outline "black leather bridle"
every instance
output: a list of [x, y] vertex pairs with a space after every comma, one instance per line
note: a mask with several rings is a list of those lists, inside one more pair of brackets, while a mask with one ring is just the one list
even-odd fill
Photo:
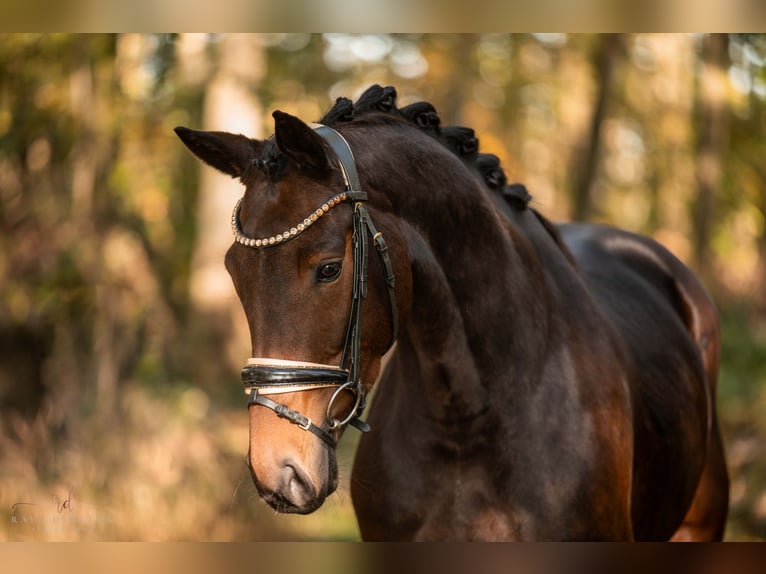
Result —
[[[256, 240], [243, 234], [239, 221], [240, 200], [235, 207], [232, 217], [232, 227], [237, 243], [259, 249], [281, 244], [298, 236], [331, 209], [341, 204], [349, 203], [353, 210], [353, 289], [348, 324], [341, 361], [338, 367], [313, 363], [265, 358], [250, 358], [241, 373], [245, 391], [249, 398], [248, 405], [260, 405], [273, 411], [280, 417], [319, 437], [329, 448], [336, 448], [337, 442], [331, 432], [348, 424], [366, 433], [371, 428], [360, 418], [366, 405], [365, 393], [360, 377], [362, 303], [367, 294], [368, 237], [372, 239], [380, 259], [388, 289], [392, 323], [391, 348], [398, 335], [398, 314], [395, 295], [395, 278], [386, 242], [373, 223], [366, 206], [367, 195], [361, 188], [352, 152], [347, 142], [336, 130], [323, 125], [313, 124], [314, 131], [327, 141], [337, 157], [345, 184], [345, 191], [335, 196], [295, 227], [275, 236]], [[325, 421], [320, 425], [315, 424], [311, 419], [271, 399], [267, 395], [314, 390], [322, 388], [336, 388], [327, 404]], [[351, 392], [354, 396], [354, 404], [347, 416], [338, 420], [331, 414], [334, 403], [343, 392]]]

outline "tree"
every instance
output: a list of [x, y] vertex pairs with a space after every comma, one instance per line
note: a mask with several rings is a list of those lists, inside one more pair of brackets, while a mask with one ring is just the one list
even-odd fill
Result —
[[574, 153], [572, 193], [572, 216], [574, 220], [583, 221], [589, 220], [593, 212], [592, 187], [596, 178], [602, 144], [601, 137], [602, 125], [607, 114], [609, 98], [612, 92], [612, 80], [616, 64], [621, 53], [623, 40], [621, 34], [603, 34], [596, 40], [592, 56], [592, 63], [597, 89], [590, 124], [588, 139], [580, 153]]
[[695, 266], [703, 276], [710, 278], [712, 266], [710, 248], [718, 196], [723, 180], [725, 150], [728, 145], [729, 113], [726, 99], [727, 81], [727, 71], [730, 64], [728, 53], [728, 38], [726, 34], [709, 34], [704, 37], [699, 62], [699, 71], [696, 76], [695, 107], [694, 121], [696, 137], [696, 169], [697, 193], [691, 209], [693, 252]]
[[[230, 361], [201, 361], [197, 366], [200, 384], [218, 387], [219, 380], [231, 374], [233, 364], [239, 365], [249, 353], [249, 336], [243, 312], [223, 263], [225, 254], [232, 242], [229, 222], [233, 205], [243, 190], [240, 183], [205, 167], [200, 170], [196, 217], [196, 236], [189, 287], [194, 316], [191, 326], [196, 344], [208, 347], [216, 357], [228, 357]], [[254, 96], [266, 71], [264, 48], [258, 36], [233, 34], [226, 36], [214, 43], [212, 69], [216, 71], [207, 81], [204, 93], [203, 129], [235, 132], [257, 137], [262, 131], [261, 120], [262, 110], [259, 102]]]

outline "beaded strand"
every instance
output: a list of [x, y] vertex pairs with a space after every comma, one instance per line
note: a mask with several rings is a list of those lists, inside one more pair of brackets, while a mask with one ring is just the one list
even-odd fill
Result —
[[343, 192], [330, 199], [300, 223], [293, 227], [279, 234], [263, 238], [250, 238], [243, 233], [239, 222], [239, 216], [242, 198], [238, 200], [233, 210], [231, 222], [233, 234], [236, 242], [245, 246], [259, 248], [277, 245], [294, 238], [299, 235], [307, 229], [332, 208], [348, 200], [347, 192]]

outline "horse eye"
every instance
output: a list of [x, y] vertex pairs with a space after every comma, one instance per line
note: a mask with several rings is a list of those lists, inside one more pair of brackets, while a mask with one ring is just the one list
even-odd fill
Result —
[[342, 262], [338, 261], [326, 263], [319, 266], [317, 272], [317, 280], [321, 282], [330, 282], [337, 279], [342, 269]]

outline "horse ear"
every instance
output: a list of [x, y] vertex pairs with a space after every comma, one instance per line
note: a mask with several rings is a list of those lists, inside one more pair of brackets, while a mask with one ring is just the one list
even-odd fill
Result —
[[299, 169], [323, 173], [329, 171], [331, 167], [323, 140], [314, 130], [299, 119], [295, 117], [280, 111], [274, 111], [273, 115], [275, 122], [275, 138], [277, 147], [296, 164]]
[[254, 140], [242, 135], [215, 131], [198, 131], [183, 127], [176, 127], [174, 131], [186, 146], [202, 161], [226, 174], [243, 179], [253, 159], [257, 157], [261, 142]]

